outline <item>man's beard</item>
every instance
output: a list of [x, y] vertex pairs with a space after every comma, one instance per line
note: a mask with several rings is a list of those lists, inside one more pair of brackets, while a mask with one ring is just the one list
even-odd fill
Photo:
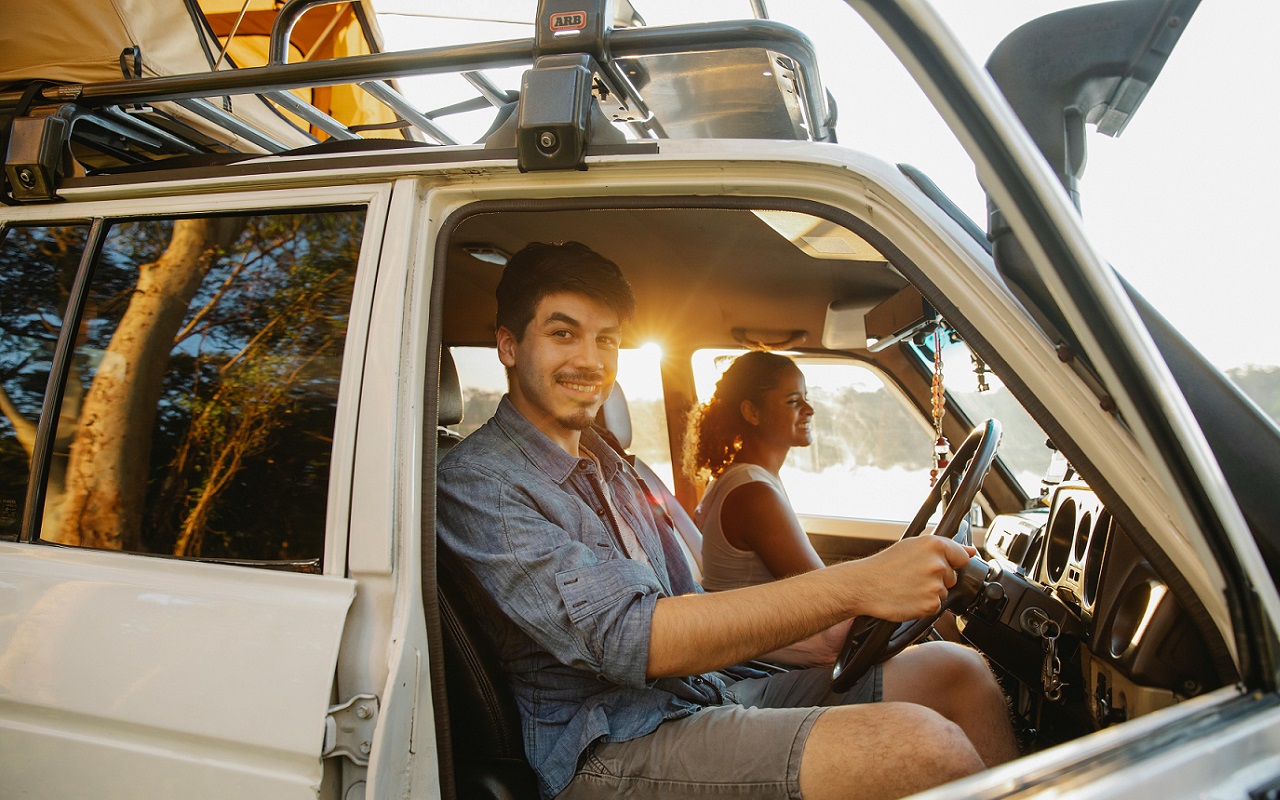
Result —
[[586, 410], [583, 409], [566, 416], [557, 417], [557, 422], [566, 429], [582, 431], [592, 426], [595, 420], [595, 416]]
[[[558, 423], [566, 429], [582, 431], [590, 427], [595, 423], [595, 413], [584, 408], [580, 408], [556, 418]], [[553, 379], [558, 383], [594, 384], [601, 379], [601, 374], [597, 372], [590, 372], [575, 371], [557, 373]], [[604, 396], [605, 388], [601, 387], [600, 397]], [[597, 404], [597, 410], [603, 403], [602, 399], [599, 406]]]

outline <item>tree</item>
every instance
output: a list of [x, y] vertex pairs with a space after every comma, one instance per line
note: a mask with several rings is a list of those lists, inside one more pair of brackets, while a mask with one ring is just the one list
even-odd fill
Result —
[[1280, 425], [1280, 367], [1251, 365], [1227, 370], [1226, 375], [1278, 425]]
[[212, 263], [233, 242], [245, 222], [232, 217], [176, 220], [168, 247], [157, 260], [139, 266], [137, 286], [107, 348], [83, 402], [67, 465], [61, 528], [46, 532], [44, 537], [61, 543], [113, 549], [139, 549], [152, 428], [173, 341], [187, 314], [188, 307]]
[[[241, 219], [135, 220], [113, 224], [94, 268], [69, 378], [66, 382], [46, 498], [42, 538], [71, 544], [195, 556], [261, 559], [314, 559], [322, 550], [329, 465], [343, 349], [363, 222], [363, 209], [257, 215]], [[53, 256], [25, 263], [59, 237], [55, 229], [17, 231], [0, 251], [0, 285], [22, 280], [21, 292], [0, 297], [0, 385], [10, 391], [0, 394], [0, 479], [25, 484], [41, 402], [78, 253], [57, 270]], [[0, 496], [0, 518], [4, 515], [8, 496]]]

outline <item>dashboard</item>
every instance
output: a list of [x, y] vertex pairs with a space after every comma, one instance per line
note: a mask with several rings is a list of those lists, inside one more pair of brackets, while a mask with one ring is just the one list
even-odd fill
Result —
[[1015, 710], [1036, 733], [1066, 738], [1154, 711], [1223, 684], [1216, 674], [1209, 651], [1191, 617], [1124, 528], [1086, 483], [1063, 483], [1054, 490], [1048, 507], [995, 517], [980, 544], [982, 555], [1002, 568], [1000, 597], [976, 604], [959, 618], [962, 635], [985, 654], [1012, 684]]

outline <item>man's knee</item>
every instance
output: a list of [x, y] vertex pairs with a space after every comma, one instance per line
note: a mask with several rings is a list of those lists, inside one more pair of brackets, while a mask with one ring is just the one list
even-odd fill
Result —
[[968, 694], [977, 702], [985, 703], [992, 702], [1004, 703], [1003, 691], [984, 656], [973, 648], [947, 642], [940, 642], [936, 645], [945, 648], [949, 684], [962, 693]]
[[801, 763], [801, 786], [806, 798], [811, 797], [810, 788], [820, 793], [813, 797], [843, 796], [839, 793], [823, 794], [819, 786], [859, 787], [866, 796], [903, 796], [977, 772], [985, 767], [983, 761], [961, 728], [938, 713], [922, 706], [905, 703], [882, 703], [871, 705], [830, 708], [818, 717], [807, 741]]
[[895, 711], [900, 714], [902, 730], [910, 732], [910, 737], [903, 740], [905, 759], [919, 768], [929, 771], [937, 778], [936, 782], [941, 783], [981, 771], [985, 765], [968, 737], [960, 726], [933, 709], [913, 704], [894, 704]]
[[894, 659], [894, 671], [900, 672], [894, 683], [912, 685], [932, 691], [940, 690], [955, 694], [1000, 695], [1000, 687], [985, 659], [979, 652], [969, 647], [949, 642], [930, 642], [913, 647]]

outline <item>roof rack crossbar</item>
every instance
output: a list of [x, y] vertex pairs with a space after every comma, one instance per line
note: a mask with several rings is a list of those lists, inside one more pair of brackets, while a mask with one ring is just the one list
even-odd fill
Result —
[[474, 70], [460, 73], [462, 77], [470, 83], [489, 104], [496, 108], [500, 108], [510, 102], [514, 102], [517, 98], [514, 93], [502, 89], [495, 84], [482, 71]]
[[287, 91], [279, 90], [271, 90], [264, 93], [264, 96], [289, 111], [301, 117], [310, 124], [326, 132], [333, 138], [343, 140], [353, 140], [361, 138], [358, 134], [352, 133], [343, 124]]
[[[202, 98], [187, 98], [173, 101], [178, 105], [187, 110], [270, 153], [280, 153], [290, 149], [273, 138], [224, 111], [216, 105]], [[305, 133], [315, 139], [309, 132]]]
[[[275, 90], [337, 85], [363, 81], [491, 68], [526, 66], [532, 63], [532, 39], [523, 39], [405, 51], [359, 55], [314, 62], [304, 62], [203, 73], [47, 87], [36, 94], [32, 106], [53, 105], [72, 101], [86, 108], [232, 94], [264, 94]], [[0, 112], [11, 110], [21, 99], [21, 91], [0, 92]]]
[[156, 149], [167, 148], [188, 154], [197, 154], [203, 152], [201, 148], [143, 119], [116, 108], [101, 109], [96, 115], [87, 115], [83, 118], [101, 127], [127, 139], [134, 139]]
[[476, 96], [466, 100], [433, 109], [422, 111], [423, 115], [430, 120], [434, 120], [449, 116], [493, 108], [492, 104], [485, 98], [481, 96]]
[[359, 84], [361, 88], [380, 101], [421, 132], [443, 145], [454, 145], [458, 142], [415, 107], [405, 98], [388, 85], [380, 81], [366, 81]]

